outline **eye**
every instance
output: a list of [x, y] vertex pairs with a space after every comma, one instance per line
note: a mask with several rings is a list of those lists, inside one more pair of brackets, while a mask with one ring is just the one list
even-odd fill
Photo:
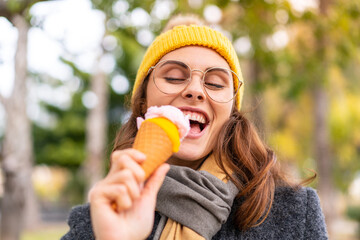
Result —
[[205, 76], [205, 85], [208, 89], [213, 90], [220, 90], [231, 87], [230, 86], [231, 78], [231, 75], [229, 71], [225, 69], [221, 69], [215, 68], [208, 71]]
[[212, 74], [207, 74], [205, 78], [205, 86], [210, 89], [213, 90], [220, 90], [224, 88], [225, 88], [226, 84], [225, 85], [226, 78], [225, 81], [223, 77], [216, 74], [210, 73]]
[[163, 78], [167, 81], [166, 82], [173, 84], [181, 84], [187, 80], [184, 78], [179, 78], [168, 76], [169, 77], [165, 77]]
[[180, 84], [185, 83], [189, 76], [189, 70], [181, 65], [170, 62], [167, 62], [163, 65], [159, 66], [159, 67], [155, 73], [155, 77], [161, 79], [165, 82], [169, 84]]
[[219, 90], [224, 88], [225, 87], [219, 84], [206, 82], [205, 81], [205, 86], [210, 89], [215, 90]]

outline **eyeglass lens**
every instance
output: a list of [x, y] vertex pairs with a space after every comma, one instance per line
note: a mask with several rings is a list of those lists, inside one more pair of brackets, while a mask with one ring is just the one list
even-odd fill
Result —
[[[159, 90], [167, 94], [176, 94], [184, 90], [187, 86], [191, 80], [191, 75], [192, 71], [201, 71], [199, 70], [191, 70], [184, 62], [177, 61], [167, 60], [169, 61], [159, 62], [156, 66], [154, 72], [154, 81]], [[202, 79], [203, 88], [206, 92], [209, 97], [215, 101], [220, 102], [228, 102], [233, 98], [236, 93], [233, 88], [233, 78], [238, 79], [236, 75], [231, 71], [227, 69], [223, 68], [211, 68], [206, 71]]]

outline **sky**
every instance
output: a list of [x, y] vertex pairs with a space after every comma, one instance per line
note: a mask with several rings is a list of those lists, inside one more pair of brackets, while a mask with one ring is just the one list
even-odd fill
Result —
[[[34, 120], [39, 120], [41, 125], [54, 124], [53, 119], [43, 111], [37, 103], [40, 101], [46, 101], [64, 108], [70, 104], [71, 93], [77, 90], [79, 86], [79, 80], [73, 77], [70, 67], [61, 62], [60, 55], [72, 61], [82, 70], [91, 73], [94, 68], [95, 63], [98, 56], [101, 52], [100, 45], [105, 31], [104, 24], [104, 14], [100, 11], [91, 8], [91, 4], [89, 0], [63, 0], [57, 1], [42, 2], [34, 5], [30, 11], [33, 17], [31, 21], [33, 25], [38, 26], [30, 29], [28, 36], [28, 69], [32, 72], [45, 74], [52, 78], [60, 80], [64, 83], [62, 87], [52, 88], [44, 84], [40, 84], [35, 87], [30, 84], [29, 88], [28, 111], [30, 118]], [[4, 18], [0, 18], [0, 38], [0, 93], [7, 98], [10, 94], [13, 86], [14, 72], [14, 60], [17, 37], [17, 30]], [[3, 131], [5, 123], [4, 118], [4, 110], [0, 104], [0, 136]], [[104, 57], [105, 66], [114, 66], [114, 64], [106, 64], [114, 59]]]
[[[69, 68], [59, 60], [59, 56], [64, 56], [66, 52], [77, 55], [76, 61], [86, 72], [92, 69], [98, 49], [97, 49], [104, 33], [104, 15], [99, 11], [91, 9], [91, 3], [87, 0], [65, 0], [59, 1], [42, 2], [34, 5], [31, 9], [31, 14], [33, 15], [32, 24], [43, 26], [40, 28], [31, 28], [29, 32], [28, 55], [28, 67], [31, 72], [46, 73], [53, 77], [66, 81], [72, 74]], [[0, 17], [0, 32], [5, 34], [0, 34], [0, 74], [1, 78], [0, 85], [0, 93], [5, 96], [9, 96], [12, 86], [14, 75], [13, 61], [16, 47], [17, 31], [6, 19]]]

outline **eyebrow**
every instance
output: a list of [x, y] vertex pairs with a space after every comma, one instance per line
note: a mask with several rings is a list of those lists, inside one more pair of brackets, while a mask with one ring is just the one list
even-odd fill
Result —
[[161, 65], [163, 66], [169, 64], [176, 64], [185, 68], [189, 68], [189, 66], [188, 66], [184, 63], [179, 61], [173, 60], [168, 60]]
[[[196, 69], [198, 68], [193, 68], [189, 66], [185, 63], [181, 62], [183, 61], [175, 60], [165, 60], [165, 62], [161, 65], [163, 66], [169, 64], [176, 64], [181, 66], [185, 68], [190, 68], [191, 70]], [[224, 73], [228, 73], [227, 71], [231, 70], [232, 69], [227, 69], [223, 67], [219, 67], [214, 66], [210, 67], [209, 67], [204, 70], [198, 69], [205, 72], [211, 69], [215, 69], [223, 71]]]
[[[227, 69], [220, 67], [210, 67], [205, 70], [206, 71], [214, 69], [219, 70], [225, 73], [229, 73], [229, 70], [231, 69]], [[230, 73], [232, 73], [231, 71]]]

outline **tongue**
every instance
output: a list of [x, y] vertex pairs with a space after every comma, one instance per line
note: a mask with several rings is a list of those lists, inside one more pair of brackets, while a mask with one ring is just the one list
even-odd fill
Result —
[[190, 127], [190, 133], [196, 134], [201, 132], [200, 126], [199, 123], [197, 123], [191, 122], [190, 125], [191, 129]]

